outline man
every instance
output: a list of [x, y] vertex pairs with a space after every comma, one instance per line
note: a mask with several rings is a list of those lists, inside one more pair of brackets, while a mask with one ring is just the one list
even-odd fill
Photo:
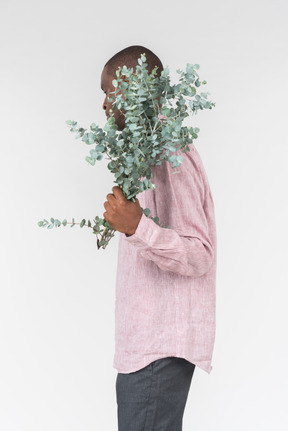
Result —
[[[105, 211], [103, 215], [112, 227], [120, 232], [117, 274], [115, 314], [115, 353], [113, 366], [117, 369], [116, 390], [118, 409], [118, 431], [178, 431], [182, 430], [182, 420], [193, 374], [196, 365], [210, 374], [215, 334], [216, 237], [216, 231], [213, 200], [206, 173], [200, 157], [192, 143], [177, 174], [172, 174], [171, 164], [166, 161], [151, 168], [153, 182], [157, 189], [143, 191], [135, 202], [127, 201], [120, 188], [115, 185], [104, 204]], [[138, 58], [145, 52], [149, 74], [156, 64], [158, 76], [163, 68], [162, 63], [153, 52], [142, 46], [130, 46], [117, 53], [105, 64], [101, 77], [101, 87], [106, 95], [103, 105], [107, 117], [113, 102], [108, 102], [109, 92], [114, 91], [112, 80], [116, 78], [117, 66], [136, 67]], [[142, 213], [141, 208], [149, 207], [154, 217], [158, 216], [165, 226], [170, 225], [170, 229], [162, 228]], [[125, 128], [125, 114], [113, 109], [118, 130]]]

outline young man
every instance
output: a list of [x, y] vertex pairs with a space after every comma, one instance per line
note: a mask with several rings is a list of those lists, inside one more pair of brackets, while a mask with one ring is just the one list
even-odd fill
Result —
[[[178, 173], [173, 175], [170, 162], [152, 167], [152, 180], [157, 188], [142, 192], [135, 203], [127, 200], [118, 186], [113, 187], [104, 204], [105, 211], [103, 215], [110, 225], [121, 233], [119, 241], [115, 310], [115, 344], [114, 366], [118, 371], [116, 384], [118, 431], [182, 431], [182, 420], [193, 374], [196, 365], [210, 374], [215, 332], [216, 239], [216, 231], [213, 200], [205, 170], [196, 148], [191, 144]], [[149, 74], [157, 64], [159, 76], [163, 68], [162, 63], [153, 52], [142, 46], [130, 46], [114, 55], [105, 65], [101, 77], [101, 87], [106, 95], [103, 105], [107, 117], [112, 104], [108, 100], [109, 92], [114, 90], [112, 83], [118, 66], [136, 67], [138, 58], [145, 52]], [[152, 215], [171, 227], [170, 229], [162, 228], [142, 213], [141, 208], [150, 208]], [[125, 128], [125, 115], [113, 110], [118, 130]]]

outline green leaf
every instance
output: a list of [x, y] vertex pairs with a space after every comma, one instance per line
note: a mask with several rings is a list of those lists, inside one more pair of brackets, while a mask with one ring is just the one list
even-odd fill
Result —
[[[120, 186], [125, 196], [133, 200], [137, 194], [149, 189], [154, 190], [156, 185], [152, 183], [152, 173], [150, 167], [162, 164], [165, 160], [172, 164], [173, 174], [181, 171], [173, 170], [183, 162], [184, 157], [178, 153], [173, 155], [179, 148], [184, 156], [184, 152], [189, 151], [188, 146], [197, 136], [198, 128], [187, 128], [182, 125], [183, 121], [191, 112], [195, 114], [204, 109], [211, 109], [216, 105], [208, 99], [208, 93], [197, 94], [197, 87], [207, 82], [201, 81], [197, 71], [200, 65], [187, 63], [185, 71], [178, 69], [178, 83], [172, 85], [168, 66], [157, 77], [157, 67], [153, 68], [152, 73], [148, 72], [145, 53], [136, 61], [136, 67], [119, 66], [112, 82], [114, 89], [107, 100], [112, 104], [109, 118], [102, 129], [93, 122], [88, 129], [78, 126], [76, 121], [67, 119], [66, 123], [70, 130], [87, 145], [93, 145], [93, 151], [84, 159], [91, 165], [95, 165], [96, 160], [102, 160], [105, 153], [108, 157], [108, 168], [115, 177], [114, 182]], [[97, 229], [92, 228], [93, 233], [103, 233], [105, 226], [109, 229], [108, 236], [96, 241], [98, 246], [105, 247], [113, 234], [113, 230], [104, 218], [92, 221], [97, 225]], [[114, 114], [117, 109], [122, 111], [125, 117], [125, 124], [123, 130], [118, 130]], [[52, 219], [50, 228], [59, 226], [59, 221]], [[158, 113], [166, 116], [167, 120], [159, 122]], [[42, 220], [39, 226], [49, 225], [48, 221]], [[150, 216], [150, 210], [146, 208], [146, 214]], [[84, 226], [83, 219], [79, 225]], [[92, 222], [88, 221], [89, 228]], [[75, 223], [73, 218], [72, 228]], [[140, 180], [144, 173], [144, 178]]]
[[71, 122], [71, 120], [67, 120], [66, 123], [70, 126], [76, 126], [77, 124], [78, 123], [72, 120]]
[[138, 126], [134, 123], [130, 123], [132, 124], [128, 124], [130, 125], [128, 126], [131, 131], [134, 131], [137, 127]]
[[126, 157], [126, 161], [128, 164], [129, 165], [133, 164], [134, 160], [134, 157], [129, 155], [129, 156]]
[[43, 221], [38, 221], [38, 226], [42, 227], [43, 225]]
[[147, 216], [150, 214], [151, 210], [149, 208], [145, 208], [144, 211], [142, 208], [142, 212]]
[[99, 152], [103, 152], [105, 149], [104, 145], [98, 144], [97, 146], [96, 144], [95, 150]]
[[80, 228], [83, 228], [84, 224], [85, 226], [86, 220], [84, 219], [83, 218], [80, 224]]
[[65, 227], [67, 224], [67, 220], [65, 218], [62, 222], [62, 223]]
[[96, 161], [97, 160], [88, 156], [86, 156], [85, 159], [88, 163], [94, 166]]

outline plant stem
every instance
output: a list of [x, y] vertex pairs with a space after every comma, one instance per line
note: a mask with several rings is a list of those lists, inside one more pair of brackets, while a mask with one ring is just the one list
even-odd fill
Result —
[[[101, 237], [101, 241], [104, 241], [102, 240], [109, 242], [109, 241], [114, 235], [115, 229], [113, 229], [109, 228], [106, 226]], [[97, 245], [98, 249], [102, 246], [103, 249], [105, 249], [107, 245], [107, 244], [100, 245], [100, 242], [97, 238]]]

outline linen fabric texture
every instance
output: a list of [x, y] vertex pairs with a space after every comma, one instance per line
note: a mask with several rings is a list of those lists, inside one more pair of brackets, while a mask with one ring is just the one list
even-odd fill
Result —
[[[167, 161], [152, 167], [152, 181], [157, 187], [153, 190], [149, 189], [137, 195], [142, 208], [149, 208], [153, 217], [158, 216], [161, 223], [172, 226], [168, 229], [161, 227], [143, 213], [135, 233], [130, 236], [120, 232], [118, 252], [115, 305], [115, 349], [113, 366], [120, 373], [130, 373], [141, 369], [157, 359], [173, 356], [186, 359], [208, 373], [212, 370], [212, 357], [215, 339], [217, 242], [214, 204], [206, 172], [200, 155], [192, 142], [189, 146], [190, 150], [183, 154], [184, 160], [180, 167], [175, 168]], [[182, 154], [180, 149], [174, 154]]]

